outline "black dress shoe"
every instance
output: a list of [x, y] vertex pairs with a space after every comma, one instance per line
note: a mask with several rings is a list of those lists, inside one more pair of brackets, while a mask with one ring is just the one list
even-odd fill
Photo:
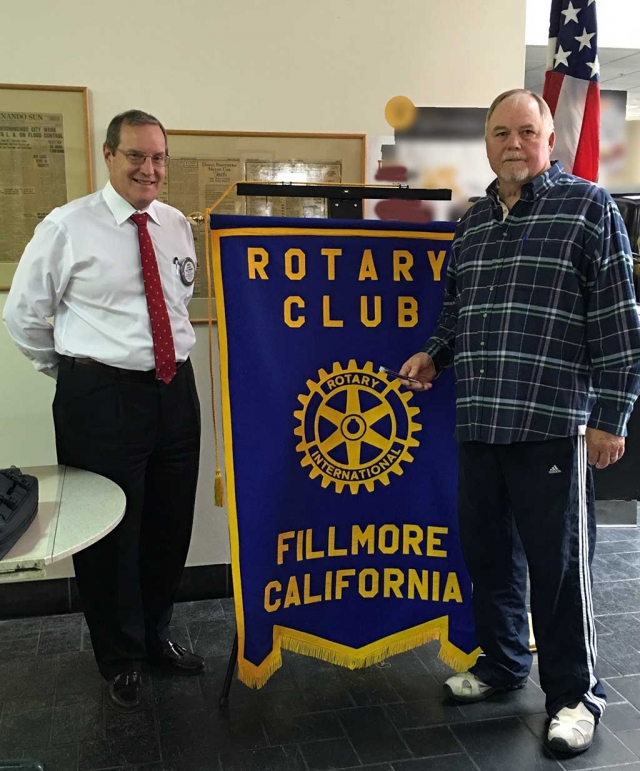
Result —
[[139, 671], [131, 671], [129, 672], [121, 673], [110, 680], [108, 690], [111, 704], [119, 711], [123, 711], [127, 712], [136, 710], [141, 705], [142, 687], [142, 677]]
[[174, 674], [187, 675], [196, 675], [203, 671], [205, 666], [204, 658], [187, 650], [181, 645], [170, 640], [163, 640], [155, 645], [150, 646], [148, 654], [150, 663], [154, 665], [162, 667]]

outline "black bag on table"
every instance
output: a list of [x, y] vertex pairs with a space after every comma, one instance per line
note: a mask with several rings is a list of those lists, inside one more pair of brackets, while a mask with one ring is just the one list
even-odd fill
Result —
[[13, 466], [8, 469], [0, 469], [0, 560], [4, 557], [26, 531], [36, 516], [38, 508], [38, 481], [36, 477], [22, 474], [19, 468]]

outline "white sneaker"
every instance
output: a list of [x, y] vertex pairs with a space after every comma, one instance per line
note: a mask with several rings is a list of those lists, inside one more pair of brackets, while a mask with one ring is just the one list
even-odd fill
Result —
[[472, 673], [468, 671], [456, 674], [448, 679], [443, 686], [445, 692], [448, 696], [457, 701], [470, 703], [484, 700], [499, 689], [485, 683]]
[[559, 711], [557, 715], [551, 719], [547, 737], [547, 743], [554, 750], [567, 753], [577, 753], [588, 749], [592, 744], [595, 728], [595, 719], [592, 713], [587, 709], [583, 703], [579, 703], [574, 707], [565, 707]]

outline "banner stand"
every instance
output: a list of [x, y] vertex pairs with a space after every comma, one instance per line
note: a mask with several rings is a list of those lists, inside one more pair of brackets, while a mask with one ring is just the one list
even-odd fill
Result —
[[[331, 219], [362, 219], [362, 200], [391, 198], [410, 200], [451, 200], [452, 191], [445, 189], [410, 189], [406, 185], [390, 186], [363, 186], [295, 184], [289, 183], [247, 183], [236, 183], [238, 195], [276, 196], [283, 197], [323, 197], [327, 199], [327, 210]], [[238, 635], [236, 631], [219, 700], [219, 709], [228, 708], [230, 691], [238, 661]], [[206, 219], [214, 211], [215, 207], [206, 210]], [[211, 228], [207, 227], [207, 241]], [[210, 266], [207, 265], [207, 270], [210, 276]], [[211, 245], [207, 243], [209, 254]], [[273, 187], [278, 187], [277, 193]]]

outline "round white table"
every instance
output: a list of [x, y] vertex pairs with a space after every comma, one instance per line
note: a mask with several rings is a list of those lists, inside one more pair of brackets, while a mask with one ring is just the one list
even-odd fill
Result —
[[46, 578], [46, 567], [91, 545], [114, 529], [125, 513], [125, 496], [120, 487], [113, 482], [97, 474], [71, 467], [53, 465], [49, 466], [21, 467], [21, 472], [37, 477], [39, 482], [39, 499], [37, 515], [29, 528], [11, 550], [0, 562], [0, 583]]

